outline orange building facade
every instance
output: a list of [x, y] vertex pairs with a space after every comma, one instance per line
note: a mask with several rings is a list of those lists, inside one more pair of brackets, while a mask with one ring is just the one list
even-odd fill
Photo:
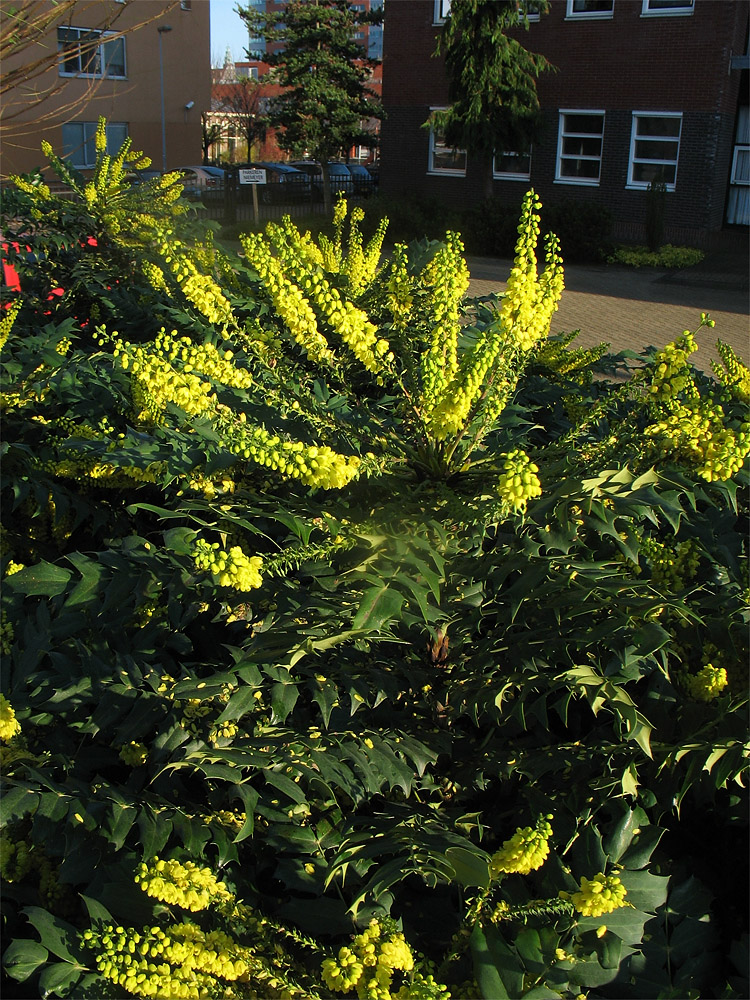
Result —
[[94, 148], [93, 136], [99, 116], [107, 118], [108, 151], [115, 151], [126, 136], [132, 137], [133, 147], [151, 157], [154, 170], [201, 163], [201, 117], [211, 106], [209, 1], [205, 0], [98, 0], [94, 3], [80, 0], [62, 22], [58, 20], [38, 43], [4, 61], [3, 74], [20, 64], [27, 65], [57, 51], [57, 58], [43, 73], [19, 85], [6, 95], [2, 117], [2, 175], [29, 172], [46, 164], [39, 144], [46, 138], [56, 152], [83, 171], [93, 166]]

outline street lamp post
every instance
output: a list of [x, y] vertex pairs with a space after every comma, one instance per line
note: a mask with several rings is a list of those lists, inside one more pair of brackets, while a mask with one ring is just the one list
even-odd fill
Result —
[[167, 169], [166, 144], [166, 125], [165, 116], [164, 93], [163, 57], [162, 42], [162, 37], [163, 33], [170, 32], [173, 28], [168, 25], [158, 26], [159, 49], [160, 91], [161, 95], [161, 127], [162, 149], [162, 168], [165, 173]]

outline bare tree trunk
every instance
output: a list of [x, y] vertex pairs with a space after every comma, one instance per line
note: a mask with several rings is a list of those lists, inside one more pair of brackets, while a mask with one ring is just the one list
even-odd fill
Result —
[[493, 164], [494, 156], [491, 154], [486, 154], [483, 160], [482, 167], [482, 183], [483, 197], [486, 202], [494, 196], [493, 175]]

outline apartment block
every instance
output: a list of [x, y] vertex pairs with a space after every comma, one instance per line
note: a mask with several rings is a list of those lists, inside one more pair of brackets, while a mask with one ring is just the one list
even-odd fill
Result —
[[[638, 241], [645, 238], [646, 191], [656, 179], [666, 184], [665, 240], [677, 243], [711, 245], [720, 231], [750, 224], [750, 122], [748, 88], [748, 3], [739, 0], [552, 0], [548, 14], [531, 14], [529, 30], [514, 29], [514, 34], [528, 50], [543, 54], [558, 70], [540, 76], [537, 89], [543, 114], [542, 138], [529, 150], [498, 150], [493, 164], [493, 196], [510, 204], [518, 204], [524, 191], [532, 185], [546, 203], [577, 200], [604, 205], [611, 211], [615, 238]], [[448, 84], [442, 59], [434, 56], [437, 39], [450, 8], [450, 0], [389, 0], [385, 13], [383, 99], [387, 115], [381, 130], [381, 191], [403, 195], [418, 192], [464, 207], [483, 200], [481, 165], [465, 151], [447, 148], [439, 134], [427, 127], [431, 111], [448, 105]]]

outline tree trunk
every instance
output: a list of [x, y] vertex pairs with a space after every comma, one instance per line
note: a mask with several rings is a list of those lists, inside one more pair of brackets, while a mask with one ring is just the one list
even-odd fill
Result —
[[493, 164], [494, 156], [491, 154], [486, 154], [483, 160], [482, 167], [482, 185], [483, 197], [486, 202], [494, 196], [493, 175]]
[[330, 174], [327, 159], [321, 160], [322, 180], [323, 192], [324, 214], [329, 217], [332, 213], [332, 200], [330, 184]]

